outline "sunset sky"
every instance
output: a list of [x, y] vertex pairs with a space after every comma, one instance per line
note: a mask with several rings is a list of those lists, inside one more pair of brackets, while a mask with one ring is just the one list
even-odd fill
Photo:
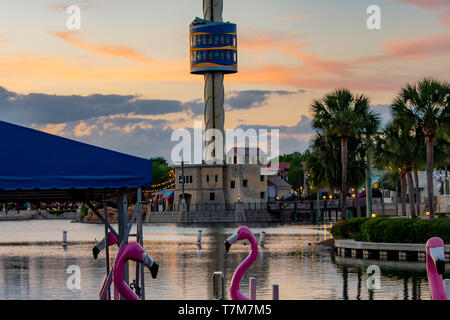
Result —
[[[174, 129], [193, 126], [193, 120], [203, 120], [203, 77], [189, 74], [188, 25], [197, 16], [202, 16], [202, 0], [81, 0], [77, 1], [23, 0], [0, 0], [0, 119], [53, 133], [77, 140], [143, 157], [162, 156], [169, 158], [171, 145], [170, 136]], [[280, 128], [281, 152], [304, 151], [312, 133], [309, 107], [313, 100], [336, 88], [346, 87], [354, 92], [368, 95], [374, 108], [388, 118], [390, 102], [403, 85], [429, 75], [450, 81], [450, 0], [224, 0], [224, 20], [238, 24], [239, 73], [225, 76], [226, 106], [226, 128], [245, 126]], [[71, 3], [81, 7], [81, 30], [71, 31], [66, 28], [67, 8]], [[367, 6], [376, 4], [381, 8], [381, 30], [367, 30]]]

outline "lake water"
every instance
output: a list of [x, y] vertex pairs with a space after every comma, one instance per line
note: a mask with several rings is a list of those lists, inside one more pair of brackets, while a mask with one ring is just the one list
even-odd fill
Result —
[[[258, 299], [271, 299], [271, 284], [279, 284], [281, 299], [431, 299], [424, 263], [407, 263], [360, 260], [334, 257], [330, 248], [316, 244], [330, 236], [325, 227], [269, 225], [249, 225], [258, 240], [260, 231], [266, 231], [266, 246], [259, 249], [259, 257], [245, 275], [241, 283], [241, 292], [248, 294], [248, 277], [256, 277]], [[95, 224], [80, 224], [62, 220], [0, 221], [0, 242], [16, 242], [61, 241], [63, 229], [68, 231], [68, 241], [92, 241], [92, 243], [70, 245], [65, 249], [59, 245], [24, 245], [0, 245], [0, 299], [98, 299], [98, 293], [105, 274], [105, 255], [103, 251], [95, 261], [92, 256], [92, 245], [104, 237], [104, 226]], [[232, 246], [229, 253], [225, 253], [223, 241], [235, 231], [236, 226], [203, 225], [192, 227], [181, 227], [173, 225], [145, 225], [144, 230], [144, 248], [161, 265], [157, 279], [151, 279], [150, 273], [146, 269], [146, 299], [191, 299], [196, 300], [211, 299], [212, 275], [215, 271], [223, 271], [225, 276], [227, 299], [230, 280], [237, 266], [249, 254], [250, 246], [241, 242]], [[366, 268], [372, 264], [379, 265], [381, 270], [381, 289], [368, 290]], [[70, 265], [78, 265], [81, 272], [81, 289], [69, 290], [66, 284], [69, 275], [65, 272]], [[197, 248], [197, 232], [203, 230], [202, 249]], [[134, 279], [135, 264], [130, 263], [130, 280]], [[114, 248], [110, 253], [114, 258], [118, 251]]]

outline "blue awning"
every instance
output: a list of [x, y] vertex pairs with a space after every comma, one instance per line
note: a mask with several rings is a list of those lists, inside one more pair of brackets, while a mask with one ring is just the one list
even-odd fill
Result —
[[168, 198], [173, 198], [174, 194], [174, 191], [172, 190], [164, 190], [160, 191], [152, 193], [152, 195], [161, 196], [162, 196], [163, 199]]
[[0, 159], [0, 189], [7, 190], [28, 190], [39, 189], [43, 190], [58, 189], [64, 190], [69, 189], [93, 189], [151, 187], [152, 177], [152, 166], [151, 161], [79, 142], [5, 122], [0, 121], [1, 152]]

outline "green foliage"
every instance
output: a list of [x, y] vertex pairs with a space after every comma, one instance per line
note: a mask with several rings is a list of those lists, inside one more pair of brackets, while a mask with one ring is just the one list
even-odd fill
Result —
[[337, 223], [332, 227], [331, 232], [334, 237], [338, 239], [353, 239], [358, 240], [360, 239], [361, 231], [362, 224], [370, 218], [363, 217], [363, 218], [357, 217], [359, 218], [352, 218], [341, 221]]
[[84, 219], [87, 215], [89, 210], [89, 207], [85, 204], [83, 204], [80, 209], [81, 211], [80, 219]]
[[[316, 189], [325, 187], [331, 190], [341, 189], [344, 185], [347, 191], [350, 187], [359, 187], [364, 183], [367, 151], [372, 147], [371, 138], [378, 130], [380, 123], [380, 116], [369, 109], [369, 99], [363, 95], [354, 95], [347, 89], [339, 89], [325, 95], [322, 99], [314, 99], [311, 109], [313, 114], [312, 125], [316, 132], [307, 156], [307, 169], [310, 174], [310, 181]], [[341, 161], [346, 158], [346, 162]]]
[[152, 162], [152, 184], [155, 185], [162, 183], [170, 179], [169, 174], [169, 173], [172, 169], [172, 167], [168, 165], [168, 163], [164, 158], [160, 157], [155, 157], [150, 159]]
[[[341, 150], [340, 139], [335, 137], [331, 137], [317, 133], [312, 142], [310, 150], [306, 153], [307, 163], [307, 169], [310, 174], [310, 181], [312, 185], [321, 188], [327, 188], [331, 190], [341, 188], [342, 173]], [[363, 149], [362, 140], [353, 137], [349, 137], [348, 142], [347, 185], [347, 189], [351, 187], [359, 187], [364, 181], [365, 174], [364, 167], [364, 159], [360, 156]]]
[[293, 152], [295, 153], [287, 154], [279, 156], [279, 162], [288, 162], [291, 166], [288, 173], [288, 182], [294, 189], [298, 189], [303, 185], [304, 171], [302, 163], [306, 160], [306, 155], [298, 152]]
[[450, 243], [450, 218], [445, 217], [437, 219], [419, 219], [397, 218], [378, 217], [376, 218], [354, 218], [341, 221], [334, 225], [331, 231], [332, 235], [338, 239], [354, 239], [358, 241], [392, 243], [425, 243], [431, 237], [441, 237], [445, 243]]

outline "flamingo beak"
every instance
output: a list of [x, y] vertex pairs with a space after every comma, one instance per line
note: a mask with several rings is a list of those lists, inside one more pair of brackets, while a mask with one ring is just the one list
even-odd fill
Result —
[[103, 240], [96, 244], [93, 248], [93, 253], [94, 259], [97, 259], [99, 252], [103, 250], [105, 247], [105, 239], [103, 239]]
[[145, 252], [143, 252], [142, 255], [142, 262], [150, 271], [153, 279], [156, 279], [158, 273], [159, 267], [158, 263]]
[[437, 272], [438, 274], [443, 275], [445, 271], [445, 256], [444, 247], [431, 247], [433, 248], [429, 248], [430, 255], [434, 262], [436, 266]]
[[232, 244], [236, 242], [238, 238], [238, 234], [237, 232], [235, 233], [228, 238], [227, 239], [224, 243], [225, 245], [226, 252], [228, 253], [229, 250]]

